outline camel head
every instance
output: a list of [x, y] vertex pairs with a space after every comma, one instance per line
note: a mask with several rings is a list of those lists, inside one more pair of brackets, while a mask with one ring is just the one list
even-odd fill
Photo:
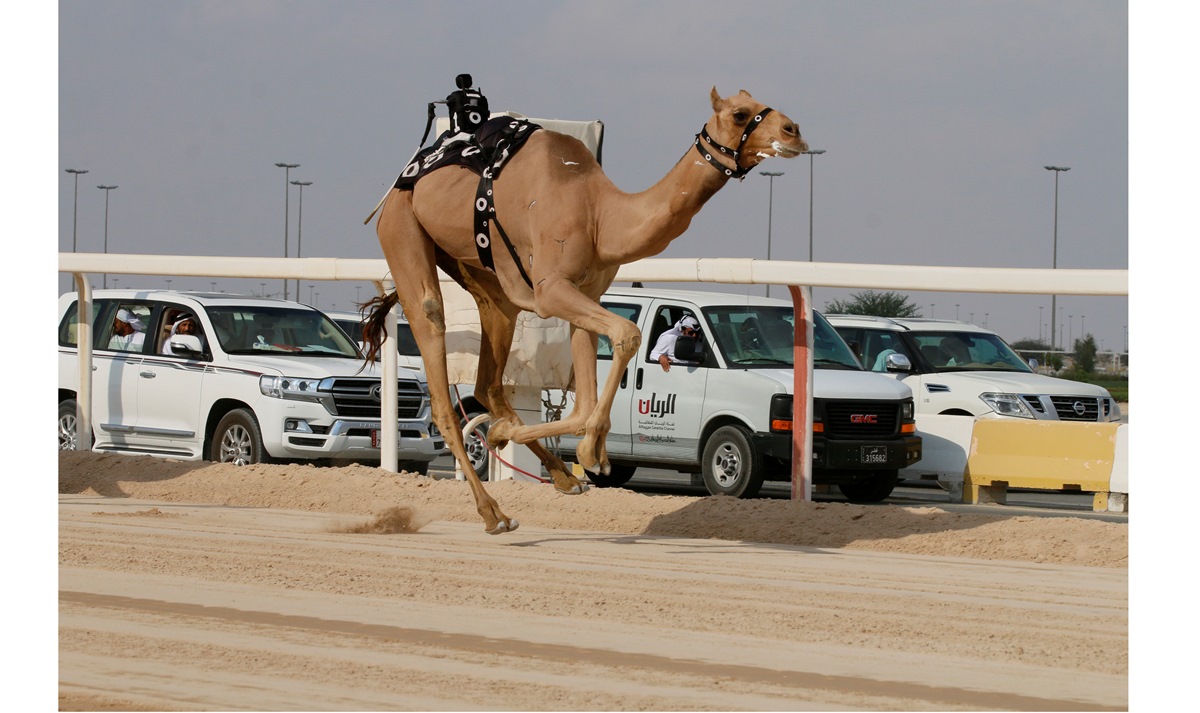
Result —
[[[736, 177], [743, 176], [764, 159], [775, 156], [792, 158], [807, 150], [809, 145], [801, 138], [798, 126], [787, 116], [760, 103], [744, 90], [729, 98], [722, 98], [714, 87], [710, 93], [714, 114], [708, 121], [699, 138], [713, 149], [713, 155], [720, 157], [722, 165], [728, 166], [736, 160], [736, 168], [727, 174]], [[709, 147], [703, 145], [701, 153], [705, 153]]]

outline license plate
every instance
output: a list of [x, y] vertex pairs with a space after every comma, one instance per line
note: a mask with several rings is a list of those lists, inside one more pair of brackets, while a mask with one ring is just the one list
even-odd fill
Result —
[[[370, 433], [371, 435], [371, 448], [381, 448], [380, 444], [379, 433], [378, 429], [372, 429]], [[397, 444], [399, 444], [399, 434], [397, 434]]]
[[873, 446], [861, 446], [860, 459], [863, 464], [887, 464], [888, 460], [887, 446], [875, 445]]

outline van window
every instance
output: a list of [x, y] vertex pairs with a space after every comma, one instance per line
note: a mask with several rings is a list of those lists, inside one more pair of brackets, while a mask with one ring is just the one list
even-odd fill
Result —
[[[601, 305], [614, 314], [625, 318], [636, 324], [639, 316], [641, 307], [639, 305], [631, 304], [604, 303]], [[597, 351], [597, 359], [611, 360], [613, 356], [613, 348], [610, 339], [605, 335], [598, 336]]]

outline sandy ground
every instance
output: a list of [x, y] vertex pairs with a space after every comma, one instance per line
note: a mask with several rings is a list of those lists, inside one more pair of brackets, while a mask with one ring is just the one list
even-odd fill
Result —
[[522, 528], [501, 536], [485, 535], [466, 484], [362, 467], [254, 466], [244, 468], [84, 453], [61, 453], [59, 464], [59, 704], [61, 710], [593, 710], [618, 709], [675, 710], [1119, 710], [1128, 708], [1128, 526], [1087, 519], [952, 513], [935, 508], [643, 495], [619, 489], [563, 497], [545, 485], [502, 481], [487, 487]]

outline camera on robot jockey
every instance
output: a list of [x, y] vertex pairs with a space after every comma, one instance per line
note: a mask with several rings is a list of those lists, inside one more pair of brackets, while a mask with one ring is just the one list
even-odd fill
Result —
[[449, 109], [449, 115], [451, 127], [451, 134], [462, 133], [474, 133], [490, 116], [487, 99], [478, 89], [471, 88], [472, 78], [470, 74], [461, 74], [456, 77], [456, 84], [458, 91], [452, 93], [445, 99]]

